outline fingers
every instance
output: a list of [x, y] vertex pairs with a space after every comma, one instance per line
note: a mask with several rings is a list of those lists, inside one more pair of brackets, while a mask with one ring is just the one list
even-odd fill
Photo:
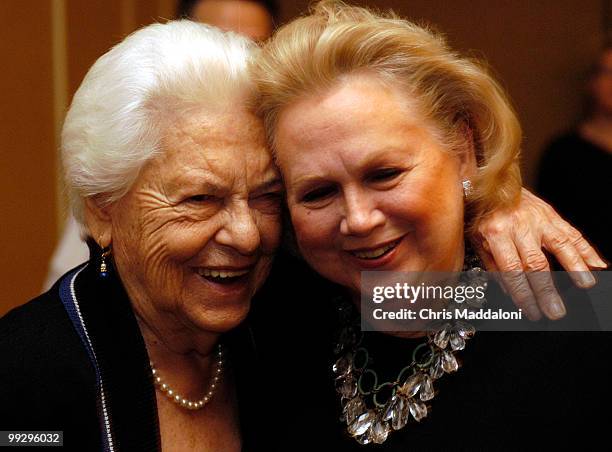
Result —
[[[565, 270], [568, 271], [570, 276], [576, 285], [583, 288], [591, 288], [596, 282], [594, 277], [591, 273], [588, 266], [583, 257], [579, 252], [576, 246], [577, 241], [573, 239], [563, 230], [561, 230], [551, 224], [551, 225], [543, 229], [542, 242], [543, 247], [553, 254]], [[581, 240], [584, 240], [579, 233]]]
[[[559, 219], [553, 223], [557, 229], [563, 231], [568, 237], [572, 245], [588, 267], [596, 269], [602, 269], [607, 268], [607, 264], [599, 255], [578, 230], [562, 219], [553, 211], [553, 212]], [[567, 271], [580, 271], [565, 267], [562, 262], [562, 264]]]
[[561, 218], [554, 208], [525, 189], [523, 189], [521, 195], [523, 200], [534, 208], [545, 221], [540, 223], [541, 227], [541, 242], [543, 247], [553, 254], [578, 287], [590, 288], [597, 282], [591, 272], [589, 268], [600, 269], [607, 268], [607, 264], [598, 254], [577, 229]]
[[512, 241], [509, 235], [501, 234], [497, 234], [494, 239], [488, 241], [488, 246], [500, 272], [499, 274], [507, 291], [513, 300], [516, 306], [524, 312], [530, 320], [539, 320], [541, 317], [541, 313], [528, 280], [524, 272], [521, 260], [517, 249]]
[[487, 250], [490, 249], [486, 243], [479, 243], [477, 244], [473, 243], [473, 246], [484, 266], [484, 268], [489, 274], [493, 276], [503, 291], [507, 296], [508, 293], [500, 276], [500, 272], [495, 261], [493, 257]]
[[552, 253], [574, 281], [577, 286], [584, 288], [592, 287], [596, 282], [589, 268], [604, 268], [608, 266], [578, 231], [560, 217], [552, 207], [523, 188], [520, 205], [508, 211], [497, 211], [480, 221], [477, 238], [480, 244], [479, 254], [490, 271], [498, 268], [504, 286], [517, 306], [523, 310], [529, 319], [538, 320], [543, 312], [550, 319], [559, 319], [566, 314], [565, 307], [553, 283], [547, 259], [543, 252], [542, 247]]
[[550, 319], [555, 320], [565, 316], [566, 312], [565, 306], [554, 285], [547, 258], [542, 251], [540, 246], [529, 232], [530, 231], [526, 231], [521, 235], [520, 239], [515, 241], [530, 286], [536, 298], [539, 309]]

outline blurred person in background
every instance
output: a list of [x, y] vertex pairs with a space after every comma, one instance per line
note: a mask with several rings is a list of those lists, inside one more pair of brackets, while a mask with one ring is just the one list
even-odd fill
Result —
[[263, 42], [271, 36], [278, 20], [278, 5], [276, 1], [271, 0], [180, 0], [178, 6], [177, 17], [186, 18], [216, 26], [226, 31], [233, 31], [244, 35], [257, 42]]
[[612, 216], [609, 198], [612, 193], [612, 47], [608, 46], [604, 49], [590, 74], [587, 87], [589, 96], [589, 115], [571, 131], [554, 139], [544, 152], [540, 168], [537, 190], [540, 195], [551, 203], [561, 214], [578, 227], [606, 259], [612, 259]]

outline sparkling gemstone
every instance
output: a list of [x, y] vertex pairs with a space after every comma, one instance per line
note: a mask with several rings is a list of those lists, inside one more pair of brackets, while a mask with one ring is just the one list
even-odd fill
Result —
[[458, 334], [462, 337], [466, 339], [469, 338], [474, 335], [475, 331], [475, 327], [468, 323], [467, 323], [460, 321], [456, 321], [455, 324], [455, 329]]
[[404, 384], [398, 388], [398, 392], [406, 397], [413, 397], [417, 393], [420, 388], [423, 379], [423, 375], [421, 372], [417, 372], [408, 378]]
[[372, 441], [377, 444], [382, 444], [386, 440], [389, 433], [390, 429], [389, 425], [385, 422], [379, 419], [374, 422], [374, 423], [371, 429], [371, 434], [370, 434]]
[[339, 358], [333, 366], [332, 369], [335, 374], [339, 376], [342, 376], [346, 374], [351, 370], [352, 364], [352, 354], [349, 353]]
[[356, 420], [351, 423], [348, 428], [348, 433], [353, 436], [357, 436], [362, 435], [368, 431], [372, 425], [375, 419], [375, 414], [373, 410], [368, 410], [368, 411], [358, 416]]
[[435, 345], [442, 349], [446, 348], [447, 345], [449, 340], [449, 324], [445, 324], [434, 336], [434, 341]]
[[338, 392], [343, 398], [352, 399], [357, 393], [357, 383], [354, 378], [348, 377], [338, 382], [336, 387]]
[[392, 419], [395, 406], [398, 402], [399, 396], [395, 395], [390, 398], [385, 407], [383, 414], [382, 420], [387, 421]]
[[347, 402], [344, 408], [343, 413], [345, 417], [346, 424], [349, 425], [359, 416], [366, 410], [366, 406], [361, 397], [357, 396]]
[[425, 404], [419, 402], [409, 401], [408, 403], [410, 412], [415, 420], [419, 421], [425, 417], [427, 416], [427, 408]]
[[391, 421], [391, 425], [394, 430], [399, 430], [405, 426], [408, 420], [409, 409], [408, 408], [408, 403], [406, 399], [402, 397], [398, 397], [397, 401], [393, 409], [392, 414]]
[[430, 375], [433, 379], [437, 379], [441, 377], [444, 373], [444, 370], [442, 364], [442, 358], [440, 354], [438, 354], [435, 358], [432, 366], [430, 370]]
[[444, 351], [442, 354], [442, 367], [445, 372], [450, 373], [456, 371], [458, 368], [458, 363], [455, 357], [452, 353], [448, 351]]
[[465, 348], [465, 339], [458, 333], [451, 333], [449, 342], [453, 351], [462, 350]]
[[428, 401], [434, 398], [434, 391], [433, 386], [432, 379], [429, 375], [425, 375], [423, 381], [421, 385], [420, 393], [420, 397], [421, 401]]
[[370, 444], [372, 440], [371, 436], [370, 431], [369, 429], [367, 432], [360, 436], [355, 437], [356, 440], [359, 444], [364, 445]]

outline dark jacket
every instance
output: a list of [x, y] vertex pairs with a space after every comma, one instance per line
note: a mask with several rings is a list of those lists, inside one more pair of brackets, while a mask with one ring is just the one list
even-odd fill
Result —
[[[84, 341], [79, 335], [60, 297], [60, 291], [70, 287], [69, 280], [76, 272], [68, 273], [46, 293], [8, 313], [0, 322], [0, 430], [59, 430], [64, 432], [64, 447], [71, 450], [90, 451], [101, 450], [105, 442], [111, 442], [115, 451], [155, 451], [161, 449], [155, 391], [145, 345], [129, 301], [120, 280], [112, 272], [107, 279], [100, 278], [93, 265], [86, 265], [74, 280], [74, 293], [78, 302], [77, 317], [85, 325], [86, 333]], [[257, 404], [252, 367], [255, 363], [254, 350], [248, 328], [242, 325], [224, 338], [235, 374], [240, 411], [244, 450], [256, 449]], [[88, 354], [85, 342], [91, 340], [93, 354]], [[94, 361], [100, 372], [96, 374]]]
[[[419, 423], [412, 419], [402, 430], [392, 433], [383, 445], [362, 446], [349, 436], [339, 420], [341, 413], [340, 399], [336, 393], [332, 365], [335, 361], [332, 344], [338, 327], [333, 299], [339, 293], [305, 269], [299, 269], [301, 264], [281, 255], [271, 276], [265, 301], [254, 306], [254, 329], [261, 365], [269, 375], [276, 375], [268, 404], [287, 416], [277, 419], [278, 428], [269, 450], [294, 451], [330, 450], [341, 451], [522, 450], [565, 448], [572, 439], [588, 449], [611, 442], [608, 416], [600, 410], [612, 405], [612, 332], [502, 332], [478, 331], [458, 357], [463, 364], [458, 372], [443, 377], [434, 383], [436, 397], [428, 403], [431, 409], [429, 415]], [[382, 381], [393, 381], [400, 370], [410, 362], [412, 351], [423, 339], [401, 339], [378, 333], [366, 333], [365, 343], [370, 353], [372, 364]], [[589, 300], [576, 294], [576, 303]], [[275, 328], [257, 328], [265, 323]]]

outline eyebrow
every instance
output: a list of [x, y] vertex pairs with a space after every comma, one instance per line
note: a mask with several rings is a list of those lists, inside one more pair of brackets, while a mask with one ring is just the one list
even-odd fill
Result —
[[295, 186], [311, 186], [321, 182], [327, 182], [327, 179], [319, 175], [308, 175], [297, 178], [292, 185]]
[[185, 177], [184, 173], [178, 175], [172, 179], [169, 183], [170, 192], [171, 194], [180, 196], [196, 187], [198, 189], [202, 189], [212, 194], [218, 193], [223, 191], [223, 186], [222, 181], [211, 173], [205, 172], [197, 175], [197, 177]]
[[264, 192], [272, 188], [281, 188], [282, 190], [283, 185], [281, 180], [279, 177], [275, 177], [271, 179], [262, 183], [256, 187], [252, 190], [251, 189], [251, 193], [255, 193], [255, 194]]
[[[356, 162], [356, 167], [368, 169], [379, 164], [383, 163], [390, 158], [398, 158], [392, 154], [394, 154], [403, 150], [403, 148], [392, 146], [388, 146], [376, 152], [376, 155], [372, 156], [368, 156]], [[296, 178], [292, 186], [312, 186], [322, 182], [329, 182], [326, 178], [318, 174], [313, 175], [307, 175]], [[406, 156], [406, 164], [413, 160], [413, 156]]]
[[[400, 147], [390, 146], [380, 150], [373, 156], [368, 156], [361, 160], [357, 162], [357, 167], [366, 167], [364, 168], [375, 166], [379, 164], [384, 163], [390, 158], [397, 159], [396, 153], [408, 150], [410, 149], [406, 147]], [[414, 158], [413, 154], [404, 156], [406, 160], [410, 160]]]

